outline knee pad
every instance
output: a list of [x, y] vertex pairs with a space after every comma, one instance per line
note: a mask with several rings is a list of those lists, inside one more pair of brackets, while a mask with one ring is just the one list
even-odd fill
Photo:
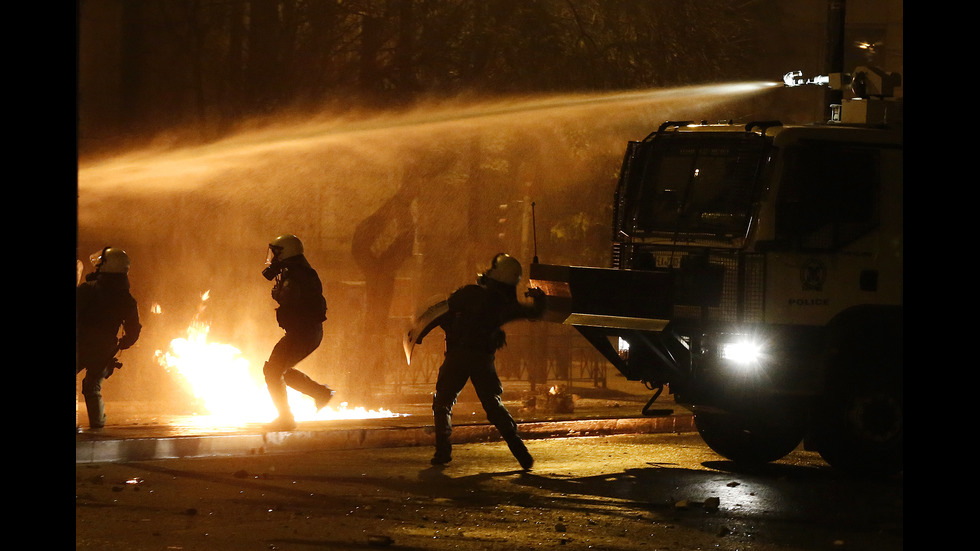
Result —
[[437, 393], [433, 396], [432, 407], [433, 412], [440, 413], [450, 413], [455, 403], [455, 397], [451, 400], [445, 398], [439, 397], [441, 396]]
[[283, 377], [285, 370], [276, 365], [266, 361], [263, 367], [263, 374], [265, 379], [267, 383], [273, 381], [281, 381]]
[[94, 383], [88, 383], [83, 380], [82, 387], [82, 392], [83, 396], [88, 397], [97, 397], [101, 396], [101, 385]]

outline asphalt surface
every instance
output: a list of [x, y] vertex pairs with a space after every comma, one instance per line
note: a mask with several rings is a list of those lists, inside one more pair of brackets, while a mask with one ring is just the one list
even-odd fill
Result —
[[[220, 426], [202, 424], [196, 416], [167, 414], [158, 404], [107, 402], [108, 425], [100, 430], [87, 430], [83, 405], [77, 409], [76, 464], [219, 456], [236, 456], [313, 451], [323, 449], [345, 449], [433, 445], [431, 395], [424, 389], [402, 394], [400, 400], [391, 402], [390, 411], [399, 414], [393, 417], [300, 422], [295, 430], [274, 432], [259, 424]], [[694, 431], [693, 417], [688, 410], [675, 404], [665, 392], [652, 407], [664, 410], [657, 416], [643, 415], [643, 407], [652, 394], [638, 383], [628, 391], [605, 389], [571, 388], [564, 400], [536, 400], [530, 404], [526, 392], [505, 391], [503, 400], [519, 424], [520, 433], [526, 440], [557, 437]], [[464, 393], [454, 410], [453, 443], [499, 441], [497, 430], [487, 423], [481, 406]]]

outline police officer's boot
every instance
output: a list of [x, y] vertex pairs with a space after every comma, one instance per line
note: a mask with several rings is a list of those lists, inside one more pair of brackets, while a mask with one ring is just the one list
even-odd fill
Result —
[[269, 365], [267, 361], [264, 373], [268, 389], [273, 403], [280, 415], [270, 423], [266, 425], [266, 429], [272, 431], [290, 431], [296, 428], [296, 423], [288, 403], [287, 389], [285, 384], [282, 379], [282, 374], [278, 375], [268, 368]]
[[106, 420], [106, 416], [104, 412], [104, 403], [101, 395], [86, 395], [85, 399], [90, 429], [101, 429], [104, 427]]
[[283, 378], [286, 385], [314, 398], [317, 411], [321, 410], [324, 407], [330, 402], [335, 392], [327, 386], [318, 383], [304, 373], [294, 369], [289, 369], [284, 373]]
[[323, 389], [318, 397], [315, 398], [315, 403], [317, 411], [319, 411], [328, 405], [336, 392], [323, 384]]
[[101, 387], [103, 380], [103, 373], [97, 373], [87, 370], [85, 376], [82, 381], [82, 392], [86, 407], [89, 424], [90, 429], [102, 429], [106, 423], [105, 406], [101, 391]]
[[441, 394], [437, 391], [433, 398], [433, 404], [432, 409], [434, 417], [435, 447], [435, 453], [430, 462], [433, 465], [443, 465], [451, 462], [451, 452], [452, 448], [450, 439], [452, 432], [452, 405], [455, 401], [455, 396], [450, 400], [445, 399], [446, 394]]
[[512, 435], [505, 438], [505, 439], [510, 450], [521, 466], [523, 470], [527, 471], [532, 468], [534, 461], [528, 450], [520, 437], [516, 435]]
[[433, 465], [445, 465], [451, 461], [451, 454], [452, 448], [450, 440], [448, 436], [437, 434], [436, 438], [435, 453], [429, 462]]
[[287, 412], [288, 413], [281, 414], [271, 422], [266, 425], [266, 429], [274, 432], [291, 431], [297, 428], [296, 422], [292, 414]]

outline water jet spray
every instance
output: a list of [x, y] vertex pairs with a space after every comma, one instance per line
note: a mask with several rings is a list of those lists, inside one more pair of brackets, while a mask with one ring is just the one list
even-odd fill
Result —
[[[322, 349], [311, 359], [324, 379], [343, 380], [343, 372], [360, 373], [364, 369], [347, 365], [350, 348], [357, 348], [364, 364], [390, 366], [389, 348], [397, 354], [400, 329], [389, 331], [388, 326], [414, 314], [414, 300], [442, 293], [470, 272], [459, 259], [482, 258], [498, 249], [495, 237], [472, 230], [472, 220], [481, 217], [490, 191], [510, 194], [518, 164], [529, 167], [534, 195], [577, 197], [596, 184], [624, 140], [655, 120], [673, 117], [677, 111], [721, 109], [734, 100], [772, 88], [771, 83], [736, 83], [592, 95], [569, 95], [441, 105], [359, 120], [318, 120], [248, 131], [211, 144], [165, 150], [133, 151], [96, 161], [80, 161], [78, 172], [78, 240], [81, 250], [106, 242], [124, 242], [134, 256], [133, 291], [141, 305], [159, 303], [168, 314], [149, 317], [146, 349], [166, 349], [171, 339], [183, 333], [199, 289], [211, 288], [223, 302], [210, 306], [212, 337], [241, 347], [242, 357], [259, 366], [278, 336], [263, 278], [254, 273], [264, 259], [267, 238], [288, 226], [307, 239], [313, 262], [322, 266], [328, 301], [334, 299]], [[398, 266], [376, 273], [352, 252], [356, 229], [380, 212], [379, 221], [393, 225], [368, 243], [379, 245], [397, 242], [409, 252]], [[130, 364], [106, 390], [108, 397], [140, 396], [162, 386], [152, 376], [154, 359], [133, 354]], [[386, 277], [394, 283], [388, 302], [371, 305], [378, 346], [353, 347], [348, 326], [364, 323], [367, 304], [364, 281]], [[570, 203], [562, 208], [548, 208], [550, 221], [593, 208], [597, 205]], [[561, 252], [551, 243], [548, 256], [574, 258], [580, 247]], [[407, 208], [397, 216], [382, 216], [392, 200]], [[537, 262], [536, 214], [532, 206], [534, 257]], [[395, 337], [394, 347], [385, 343], [389, 332]]]

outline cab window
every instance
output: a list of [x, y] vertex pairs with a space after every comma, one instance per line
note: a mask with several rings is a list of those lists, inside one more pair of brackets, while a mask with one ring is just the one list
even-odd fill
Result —
[[843, 247], [864, 235], [877, 226], [880, 182], [879, 163], [880, 151], [876, 148], [844, 144], [809, 143], [791, 147], [786, 152], [787, 166], [777, 201], [776, 222], [777, 242], [792, 244], [797, 248], [813, 250], [833, 250]]

